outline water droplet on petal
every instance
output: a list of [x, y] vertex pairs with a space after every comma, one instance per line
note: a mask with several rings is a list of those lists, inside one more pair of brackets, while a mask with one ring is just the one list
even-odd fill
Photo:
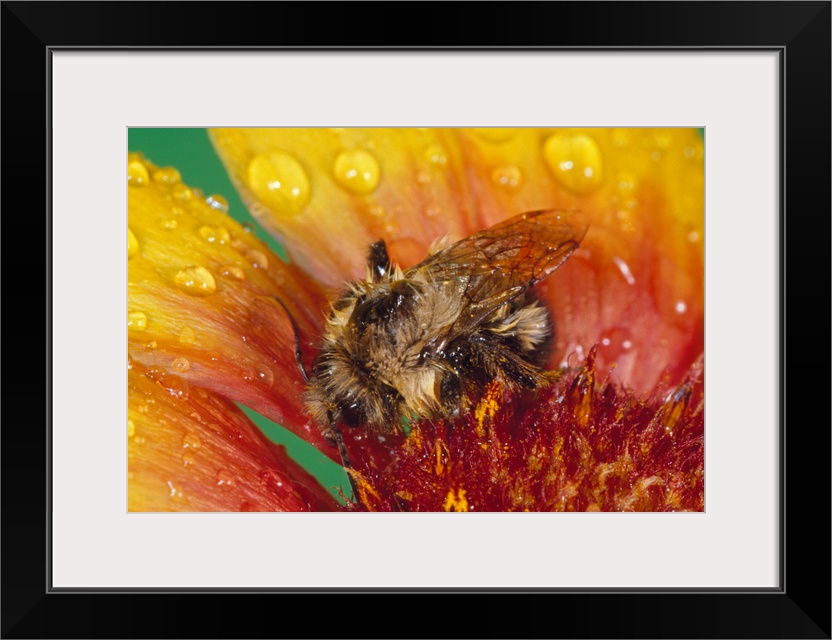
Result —
[[626, 282], [631, 286], [635, 284], [635, 279], [630, 269], [628, 264], [621, 258], [617, 256], [613, 258], [613, 261], [616, 265], [623, 276]]
[[177, 489], [171, 481], [167, 481], [167, 485], [170, 491], [169, 495], [172, 500], [178, 502], [185, 502], [186, 498], [181, 490]]
[[180, 343], [184, 345], [189, 345], [194, 344], [195, 340], [195, 334], [194, 330], [190, 327], [185, 326], [180, 332], [179, 339]]
[[493, 182], [497, 185], [508, 190], [515, 190], [521, 186], [523, 179], [522, 173], [520, 169], [514, 165], [504, 165], [493, 169], [491, 176]]
[[274, 374], [271, 369], [265, 366], [261, 365], [257, 365], [255, 368], [256, 378], [269, 387], [273, 386], [274, 380]]
[[133, 422], [133, 421], [128, 419], [128, 424], [127, 422], [128, 430], [128, 438], [133, 438], [135, 434], [135, 426]]
[[281, 152], [273, 152], [258, 155], [250, 163], [248, 167], [248, 182], [258, 198], [276, 212], [287, 213], [297, 213], [304, 207], [310, 195], [310, 184], [306, 173], [298, 161], [289, 154]]
[[158, 346], [156, 341], [154, 340], [150, 341], [145, 344], [145, 348], [149, 350], [155, 350]]
[[685, 302], [683, 301], [678, 301], [675, 306], [675, 311], [679, 314], [684, 314], [687, 310], [687, 306]]
[[189, 394], [189, 386], [187, 382], [178, 376], [162, 372], [158, 370], [149, 370], [146, 375], [157, 382], [173, 396], [184, 400], [188, 398]]
[[197, 449], [203, 444], [199, 436], [193, 433], [188, 433], [183, 437], [182, 444], [183, 448]]
[[362, 149], [350, 150], [339, 154], [334, 163], [334, 175], [336, 179], [342, 186], [356, 194], [365, 195], [373, 192], [378, 185], [380, 178], [380, 169], [376, 158], [370, 153]]
[[447, 162], [447, 155], [444, 149], [438, 145], [430, 145], [425, 151], [425, 159], [432, 164], [441, 165], [445, 165]]
[[169, 219], [165, 221], [164, 221], [163, 225], [165, 229], [170, 230], [174, 230], [177, 228], [178, 224], [177, 220], [173, 219]]
[[182, 357], [178, 357], [173, 361], [172, 365], [175, 370], [182, 372], [187, 371], [190, 367], [190, 363], [186, 358]]
[[245, 258], [251, 263], [254, 268], [263, 269], [268, 269], [268, 257], [262, 252], [256, 249], [252, 249], [245, 252]]
[[230, 234], [224, 227], [202, 226], [199, 230], [200, 236], [205, 240], [210, 243], [224, 244], [230, 241]]
[[229, 210], [229, 205], [227, 200], [223, 196], [215, 194], [208, 197], [206, 201], [210, 206], [221, 211], [226, 212]]
[[194, 191], [190, 188], [185, 185], [180, 185], [174, 188], [173, 195], [178, 199], [184, 201], [191, 200], [194, 196]]
[[127, 365], [128, 370], [131, 370], [133, 366], [133, 360], [131, 355], [129, 353], [128, 356], [128, 367]]
[[149, 175], [146, 167], [143, 162], [137, 160], [128, 163], [128, 184], [131, 186], [141, 186], [147, 183], [149, 179]]
[[224, 489], [228, 489], [232, 487], [234, 483], [234, 478], [227, 470], [221, 469], [217, 472], [216, 481], [218, 486]]
[[176, 286], [181, 290], [190, 295], [199, 296], [207, 296], [213, 294], [216, 290], [216, 281], [210, 272], [202, 266], [189, 266], [179, 271], [174, 278]]
[[131, 258], [137, 254], [139, 250], [139, 245], [138, 241], [132, 231], [128, 227], [128, 259]]
[[240, 267], [235, 265], [228, 265], [223, 267], [220, 274], [226, 277], [230, 277], [239, 281], [245, 281], [246, 278], [244, 270]]
[[190, 466], [194, 464], [196, 460], [195, 456], [189, 452], [182, 453], [181, 459], [184, 466]]
[[130, 312], [128, 315], [128, 331], [139, 332], [145, 331], [147, 327], [147, 317], [145, 313], [141, 312]]
[[180, 182], [181, 176], [178, 170], [173, 167], [163, 167], [155, 171], [153, 175], [153, 181], [160, 182], [171, 184]]
[[550, 170], [559, 183], [569, 190], [578, 193], [585, 193], [591, 191], [602, 182], [602, 159], [600, 149], [595, 141], [587, 135], [579, 133], [556, 133], [548, 138], [544, 144], [543, 152], [544, 158]]
[[603, 332], [602, 335], [599, 353], [603, 354], [608, 360], [615, 360], [632, 348], [632, 335], [628, 329], [621, 327], [614, 327]]

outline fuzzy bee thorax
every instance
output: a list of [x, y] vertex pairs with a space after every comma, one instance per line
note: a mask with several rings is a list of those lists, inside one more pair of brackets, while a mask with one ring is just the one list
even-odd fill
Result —
[[539, 365], [539, 348], [551, 340], [552, 326], [547, 310], [530, 298], [530, 287], [560, 266], [577, 246], [586, 229], [575, 225], [568, 215], [553, 211], [526, 213], [430, 254], [425, 261], [405, 272], [391, 262], [383, 240], [370, 246], [366, 279], [356, 282], [331, 306], [319, 354], [315, 360], [304, 399], [310, 414], [319, 425], [337, 435], [337, 424], [364, 425], [380, 433], [401, 430], [403, 421], [414, 417], [438, 417], [455, 415], [471, 404], [469, 398], [496, 376], [510, 385], [534, 389], [546, 383]]

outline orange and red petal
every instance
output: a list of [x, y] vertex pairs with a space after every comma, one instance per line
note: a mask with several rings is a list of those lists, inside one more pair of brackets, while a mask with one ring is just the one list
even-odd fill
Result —
[[328, 511], [338, 509], [337, 502], [320, 484], [289, 461], [281, 447], [266, 440], [255, 426], [231, 401], [198, 387], [181, 387], [174, 393], [154, 379], [140, 365], [133, 363], [128, 372], [128, 509], [132, 511]]
[[325, 299], [318, 285], [294, 266], [286, 265], [259, 240], [225, 213], [221, 196], [207, 197], [181, 183], [177, 170], [157, 167], [137, 154], [128, 158], [128, 346], [131, 359], [147, 368], [149, 375], [172, 393], [193, 386], [201, 387], [262, 413], [333, 456], [337, 455], [306, 416], [300, 396], [305, 383], [296, 364], [294, 322], [304, 344], [310, 344], [321, 331]]
[[557, 364], [574, 353], [578, 362], [596, 342], [601, 345], [596, 367], [606, 373], [616, 364], [615, 378], [639, 391], [649, 391], [665, 373], [676, 383], [703, 348], [703, 291], [704, 159], [702, 139], [691, 129], [222, 129], [211, 131], [212, 140], [253, 214], [284, 243], [291, 258], [334, 292], [348, 279], [362, 276], [368, 244], [384, 237], [393, 257], [406, 268], [422, 260], [430, 243], [448, 234], [454, 241], [517, 213], [542, 209], [581, 210], [590, 228], [580, 250], [539, 289], [542, 296], [551, 303], [558, 329], [552, 363]]

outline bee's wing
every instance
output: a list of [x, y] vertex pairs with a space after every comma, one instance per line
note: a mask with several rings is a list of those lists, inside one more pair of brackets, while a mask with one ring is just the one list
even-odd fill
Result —
[[423, 262], [409, 270], [410, 274], [421, 272], [428, 281], [462, 298], [463, 304], [459, 318], [449, 327], [441, 345], [435, 345], [440, 349], [457, 337], [468, 333], [497, 308], [515, 298], [559, 268], [579, 245], [587, 229], [574, 214], [553, 210], [542, 210], [518, 215], [460, 241], [430, 256]]

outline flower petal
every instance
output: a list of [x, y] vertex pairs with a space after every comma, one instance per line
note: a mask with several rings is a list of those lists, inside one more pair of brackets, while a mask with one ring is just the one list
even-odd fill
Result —
[[560, 271], [539, 285], [538, 294], [549, 303], [557, 329], [552, 364], [579, 363], [593, 345], [600, 344], [596, 365], [599, 375], [607, 375], [617, 364], [612, 377], [643, 393], [653, 389], [664, 373], [672, 384], [678, 383], [704, 347], [704, 154], [702, 140], [695, 129], [596, 129], [534, 130], [528, 129], [486, 139], [480, 134], [464, 130], [459, 137], [470, 173], [469, 187], [477, 194], [477, 207], [487, 215], [489, 224], [503, 217], [501, 212], [551, 208], [581, 211], [589, 227], [582, 244]]
[[293, 320], [305, 345], [320, 333], [325, 302], [319, 287], [293, 265], [286, 265], [263, 244], [223, 212], [223, 199], [215, 195], [206, 200], [201, 193], [182, 184], [175, 169], [157, 167], [136, 154], [129, 157], [128, 302], [129, 353], [136, 362], [144, 364], [155, 380], [201, 386], [258, 411], [336, 458], [337, 454], [305, 415], [300, 396], [305, 383], [296, 365]]
[[484, 224], [467, 187], [466, 166], [453, 130], [401, 129], [215, 129], [209, 133], [234, 182], [252, 213], [281, 241], [291, 259], [334, 290], [346, 280], [363, 276], [367, 247], [383, 236], [393, 257], [407, 267], [423, 259], [431, 242], [449, 233], [461, 238]]
[[423, 259], [430, 244], [448, 233], [454, 241], [520, 212], [544, 209], [580, 210], [590, 226], [581, 248], [559, 272], [538, 288], [553, 310], [558, 330], [552, 362], [555, 366], [574, 353], [576, 365], [594, 344], [601, 344], [597, 365], [600, 375], [615, 369], [616, 379], [640, 391], [651, 390], [664, 374], [677, 383], [701, 351], [704, 341], [703, 299], [704, 159], [702, 140], [694, 129], [223, 129], [211, 131], [213, 141], [249, 208], [283, 242], [294, 261], [334, 291], [347, 280], [363, 276], [367, 246], [383, 236], [394, 259], [407, 268]]
[[174, 389], [170, 381], [154, 380], [137, 364], [133, 362], [128, 373], [128, 505], [130, 511], [279, 511], [336, 510], [338, 506], [334, 498], [309, 475], [299, 471], [278, 445], [271, 444], [233, 403], [201, 388], [189, 387], [181, 378]]

